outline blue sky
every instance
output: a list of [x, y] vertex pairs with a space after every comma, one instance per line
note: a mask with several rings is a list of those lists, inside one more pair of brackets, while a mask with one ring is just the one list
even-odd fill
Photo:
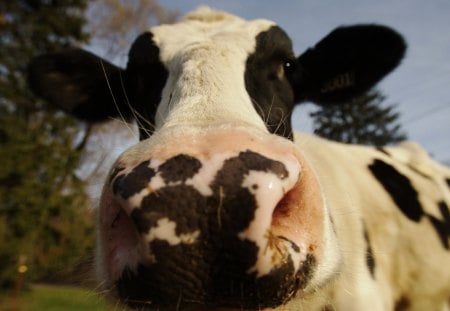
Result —
[[[278, 1], [268, 0], [211, 0], [207, 1], [191, 0], [159, 0], [163, 6], [177, 10], [183, 14], [203, 4], [228, 11], [248, 19], [265, 18], [275, 21], [290, 35], [294, 43], [294, 49], [298, 55], [319, 40], [337, 26], [359, 23], [376, 23], [391, 26], [404, 35], [408, 44], [407, 55], [400, 67], [379, 84], [378, 88], [386, 95], [388, 104], [398, 104], [398, 110], [401, 114], [401, 122], [410, 138], [422, 144], [436, 159], [450, 163], [450, 4], [450, 0], [435, 0], [431, 1], [417, 0], [319, 0]], [[297, 130], [311, 131], [311, 122], [307, 116], [312, 107], [308, 105], [302, 105], [296, 111], [293, 117], [294, 126]]]

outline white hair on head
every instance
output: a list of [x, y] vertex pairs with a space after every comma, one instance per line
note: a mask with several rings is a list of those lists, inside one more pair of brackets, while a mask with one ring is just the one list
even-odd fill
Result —
[[200, 6], [200, 7], [186, 15], [182, 20], [189, 21], [197, 21], [210, 23], [219, 22], [227, 20], [241, 20], [241, 18], [223, 11], [218, 10], [214, 10], [207, 6]]

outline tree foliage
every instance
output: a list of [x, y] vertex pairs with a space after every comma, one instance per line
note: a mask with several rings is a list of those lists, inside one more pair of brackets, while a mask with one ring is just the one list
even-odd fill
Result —
[[72, 268], [75, 262], [93, 247], [93, 229], [84, 188], [84, 182], [73, 173], [78, 165], [81, 151], [77, 146], [81, 141], [78, 122], [60, 112], [53, 110], [42, 101], [36, 99], [28, 89], [26, 81], [26, 69], [29, 62], [35, 55], [62, 49], [85, 41], [89, 38], [82, 30], [86, 0], [16, 0], [18, 1], [0, 1], [0, 158], [2, 162], [0, 170], [0, 288], [12, 286], [16, 277], [19, 258], [28, 266], [27, 278], [32, 280], [44, 278]]
[[87, 14], [88, 22], [86, 28], [92, 37], [92, 44], [100, 48], [103, 56], [111, 59], [127, 55], [129, 49], [135, 38], [151, 26], [166, 23], [172, 23], [177, 19], [178, 15], [177, 11], [167, 9], [160, 5], [159, 1], [155, 0], [105, 0], [101, 1], [92, 1], [88, 9]]
[[[94, 50], [99, 55], [123, 67], [126, 63], [128, 51], [136, 37], [153, 26], [175, 22], [179, 16], [178, 11], [167, 9], [156, 0], [103, 0], [89, 2], [86, 14], [87, 22], [84, 29], [90, 33], [90, 40], [88, 48]], [[83, 175], [90, 185], [89, 190], [90, 196], [96, 197], [100, 196], [99, 186], [103, 181], [105, 176], [118, 155], [131, 145], [138, 141], [138, 133], [135, 125], [128, 124], [122, 120], [112, 120], [107, 122], [92, 125], [92, 130], [83, 156], [81, 170]]]
[[381, 146], [396, 143], [406, 139], [406, 135], [398, 122], [399, 113], [395, 111], [393, 106], [382, 105], [386, 97], [379, 92], [373, 90], [348, 102], [324, 106], [318, 110], [309, 114], [314, 120], [314, 132], [318, 135], [329, 139], [346, 143], [364, 144], [368, 145]]

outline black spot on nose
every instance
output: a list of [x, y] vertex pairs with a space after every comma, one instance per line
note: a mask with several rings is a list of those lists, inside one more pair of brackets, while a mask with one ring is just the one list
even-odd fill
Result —
[[[308, 255], [300, 270], [295, 271], [295, 265], [289, 253], [282, 265], [275, 266], [265, 276], [258, 276], [256, 272], [249, 272], [256, 265], [259, 249], [257, 242], [240, 238], [240, 233], [247, 228], [254, 219], [258, 205], [255, 196], [247, 186], [243, 186], [243, 181], [252, 172], [264, 172], [275, 176], [281, 180], [288, 177], [289, 172], [283, 163], [250, 150], [246, 150], [225, 160], [211, 181], [207, 179], [211, 194], [201, 193], [194, 184], [189, 184], [189, 179], [198, 174], [204, 164], [194, 157], [184, 154], [180, 154], [169, 159], [150, 172], [147, 164], [143, 164], [133, 170], [132, 175], [143, 179], [148, 184], [154, 174], [162, 185], [155, 189], [149, 188], [149, 192], [131, 212], [131, 218], [140, 234], [149, 237], [147, 244], [152, 261], [143, 261], [136, 270], [125, 270], [116, 283], [119, 296], [130, 306], [138, 308], [143, 307], [147, 310], [196, 310], [201, 306], [256, 310], [280, 306], [290, 299], [296, 292], [307, 284], [315, 265], [315, 259]], [[172, 232], [161, 235], [157, 231], [165, 226], [162, 220], [170, 223]], [[299, 246], [285, 237], [275, 237], [288, 242], [292, 250], [300, 252]], [[191, 241], [185, 242], [181, 237], [193, 234], [197, 235]], [[122, 181], [116, 181], [118, 188], [123, 187]], [[171, 242], [171, 237], [178, 238], [177, 242]], [[130, 174], [122, 178], [131, 178]], [[144, 185], [133, 181], [137, 185]]]
[[227, 188], [227, 187], [236, 188], [236, 187], [241, 188], [241, 185], [244, 178], [250, 171], [260, 171], [273, 173], [281, 179], [287, 178], [289, 174], [284, 164], [278, 161], [273, 160], [253, 151], [248, 150], [240, 153], [237, 157], [231, 158], [225, 161], [223, 166], [216, 176], [215, 180], [212, 185], [213, 189], [217, 188], [217, 185]]
[[203, 215], [202, 211], [207, 210], [207, 198], [201, 194], [191, 186], [185, 185], [175, 185], [173, 186], [167, 186], [149, 194], [143, 199], [140, 207], [133, 210], [131, 216], [137, 227], [139, 233], [147, 233], [153, 227], [157, 226], [157, 222], [162, 218], [166, 218], [176, 223], [176, 235], [192, 232], [199, 229], [204, 230], [204, 228], [199, 228], [199, 224]]
[[248, 151], [240, 153], [238, 158], [245, 166], [249, 170], [260, 171], [271, 172], [278, 176], [279, 178], [284, 179], [288, 177], [288, 172], [284, 164], [278, 161], [273, 160], [265, 157], [258, 153], [248, 150]]
[[161, 165], [158, 169], [162, 177], [166, 183], [171, 182], [175, 182], [179, 181], [183, 182], [192, 177], [198, 172], [202, 165], [198, 159], [187, 155], [181, 154], [176, 156], [169, 159]]
[[145, 161], [138, 165], [128, 174], [118, 176], [114, 181], [112, 185], [113, 193], [117, 195], [120, 195], [123, 199], [127, 199], [133, 195], [140, 192], [142, 189], [146, 188], [148, 184], [152, 177], [156, 174], [155, 170], [149, 167], [150, 160]]

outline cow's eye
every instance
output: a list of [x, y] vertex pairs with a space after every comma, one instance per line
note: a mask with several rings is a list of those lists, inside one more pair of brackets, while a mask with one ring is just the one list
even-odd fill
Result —
[[290, 73], [294, 71], [295, 67], [295, 60], [286, 60], [284, 63], [284, 69], [285, 73], [289, 74]]

